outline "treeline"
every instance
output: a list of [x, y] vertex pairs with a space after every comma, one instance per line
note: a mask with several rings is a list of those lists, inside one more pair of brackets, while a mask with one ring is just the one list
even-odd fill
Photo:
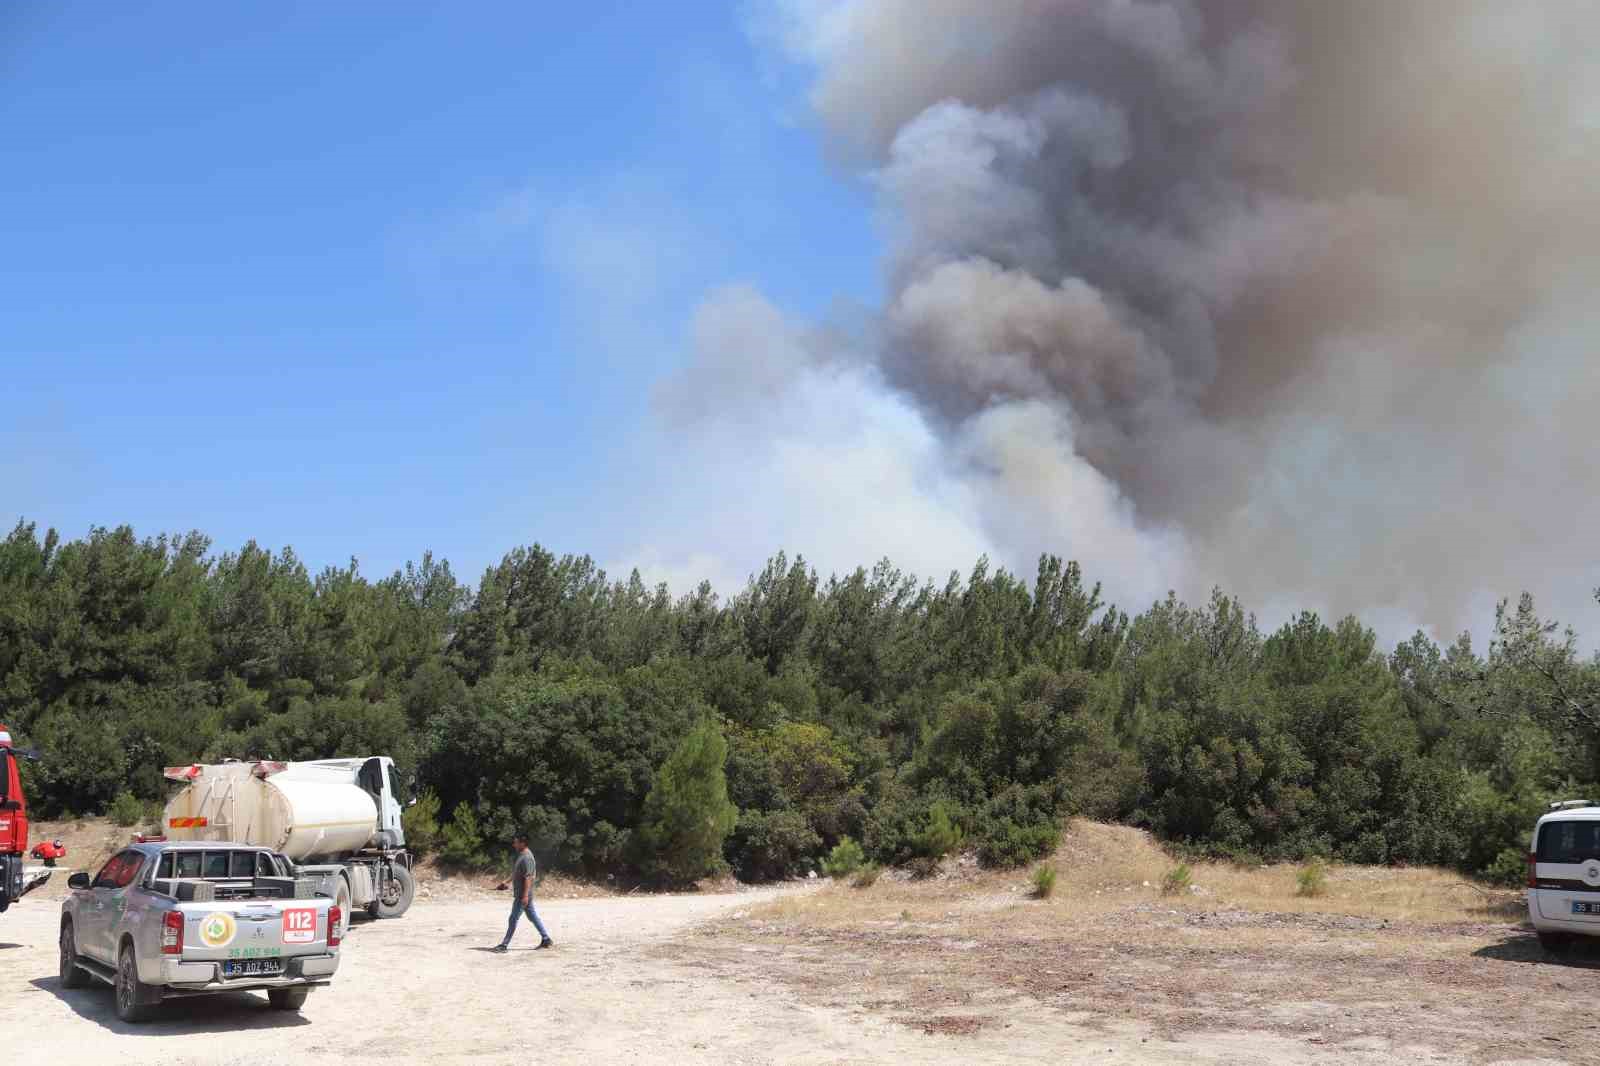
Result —
[[1421, 635], [1386, 653], [1353, 617], [1331, 626], [1307, 613], [1269, 634], [1222, 592], [1200, 607], [1169, 598], [1132, 617], [1104, 603], [1076, 566], [1047, 556], [1030, 584], [981, 560], [966, 577], [925, 584], [885, 563], [827, 580], [781, 553], [726, 602], [704, 584], [687, 594], [609, 578], [589, 559], [518, 547], [470, 588], [431, 555], [375, 582], [351, 564], [311, 574], [290, 550], [214, 553], [203, 535], [141, 539], [124, 527], [67, 542], [22, 523], [0, 545], [0, 720], [46, 756], [27, 770], [31, 801], [45, 814], [100, 812], [125, 790], [147, 802], [163, 798], [162, 766], [230, 757], [310, 758], [390, 752], [424, 796], [417, 828], [437, 808], [448, 853], [465, 862], [526, 826], [544, 860], [587, 872], [685, 876], [684, 852], [710, 846], [744, 879], [781, 878], [810, 868], [848, 837], [877, 863], [925, 862], [965, 842], [988, 864], [1019, 864], [1051, 849], [1067, 814], [1129, 822], [1206, 853], [1269, 858], [1320, 855], [1370, 863], [1437, 863], [1499, 878], [1516, 876], [1532, 819], [1548, 799], [1580, 794], [1600, 780], [1600, 668], [1524, 600], [1498, 616], [1494, 644], [1481, 655], [1465, 637], [1442, 649]]

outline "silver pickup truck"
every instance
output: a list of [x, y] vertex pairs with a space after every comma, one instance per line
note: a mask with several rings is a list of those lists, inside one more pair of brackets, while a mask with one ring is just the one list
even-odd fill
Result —
[[60, 981], [65, 988], [85, 987], [94, 977], [115, 987], [117, 1016], [128, 1022], [144, 1021], [164, 998], [249, 990], [266, 990], [273, 1008], [299, 1010], [312, 987], [329, 983], [338, 966], [341, 914], [331, 899], [315, 894], [313, 881], [285, 876], [286, 863], [267, 849], [226, 844], [141, 842], [116, 853], [94, 878], [78, 872], [67, 881], [72, 893], [63, 903], [60, 933]]

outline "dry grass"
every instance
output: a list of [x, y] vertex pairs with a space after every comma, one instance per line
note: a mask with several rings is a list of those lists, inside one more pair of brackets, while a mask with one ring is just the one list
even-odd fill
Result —
[[[1126, 827], [1073, 820], [1050, 864], [1058, 874], [1051, 898], [1033, 903], [1034, 921], [1064, 920], [1127, 908], [1130, 904], [1159, 901], [1163, 907], [1191, 911], [1237, 910], [1273, 913], [1339, 915], [1416, 923], [1503, 920], [1520, 916], [1520, 893], [1474, 885], [1453, 872], [1429, 868], [1391, 868], [1327, 865], [1326, 893], [1312, 898], [1298, 894], [1298, 864], [1246, 866], [1222, 862], [1190, 862], [1192, 888], [1180, 896], [1162, 896], [1162, 883], [1175, 862], [1146, 832]], [[775, 920], [798, 919], [822, 927], [891, 921], [922, 922], [1005, 909], [1031, 892], [1031, 871], [982, 871], [970, 863], [946, 862], [938, 877], [916, 880], [887, 873], [869, 890], [846, 890], [831, 886], [806, 896], [773, 901], [755, 916]]]
[[[915, 879], [891, 870], [868, 890], [829, 886], [775, 900], [692, 936], [697, 965], [789, 988], [818, 1003], [852, 1005], [933, 1032], [910, 1019], [938, 1019], [940, 1032], [952, 1035], [1030, 1017], [1043, 1005], [1085, 1024], [1143, 1025], [1156, 1035], [1221, 1031], [1314, 1037], [1314, 1043], [1354, 1041], [1402, 1054], [1423, 1046], [1485, 1062], [1538, 1034], [1553, 1050], [1586, 1046], [1594, 1032], [1586, 1017], [1551, 1031], [1550, 1005], [1580, 1014], [1585, 995], [1573, 969], [1550, 965], [1527, 929], [1519, 892], [1473, 886], [1447, 870], [1328, 866], [1324, 896], [1298, 895], [1298, 866], [1192, 862], [1190, 890], [1162, 895], [1175, 861], [1141, 831], [1075, 820], [1048, 863], [1013, 871], [983, 871], [969, 858], [946, 860], [932, 878]], [[1032, 898], [1032, 874], [1043, 867], [1056, 871], [1055, 893], [1047, 900]]]

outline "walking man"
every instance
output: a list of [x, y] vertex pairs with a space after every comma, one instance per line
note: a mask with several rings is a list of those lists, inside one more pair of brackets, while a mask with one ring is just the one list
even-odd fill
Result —
[[519, 917], [525, 912], [541, 936], [540, 949], [553, 948], [553, 942], [537, 914], [533, 904], [533, 889], [536, 872], [536, 864], [525, 834], [519, 833], [512, 839], [516, 857], [514, 861], [511, 885], [513, 902], [505, 937], [493, 950], [498, 953], [506, 952], [515, 931]]

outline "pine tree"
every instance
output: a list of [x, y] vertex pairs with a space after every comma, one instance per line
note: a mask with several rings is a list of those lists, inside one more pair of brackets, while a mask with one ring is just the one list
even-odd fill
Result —
[[635, 835], [636, 860], [642, 873], [651, 880], [685, 883], [716, 872], [722, 865], [722, 845], [737, 821], [738, 809], [728, 800], [724, 764], [729, 746], [714, 722], [707, 718], [689, 732], [660, 768], [644, 804], [640, 824]]

